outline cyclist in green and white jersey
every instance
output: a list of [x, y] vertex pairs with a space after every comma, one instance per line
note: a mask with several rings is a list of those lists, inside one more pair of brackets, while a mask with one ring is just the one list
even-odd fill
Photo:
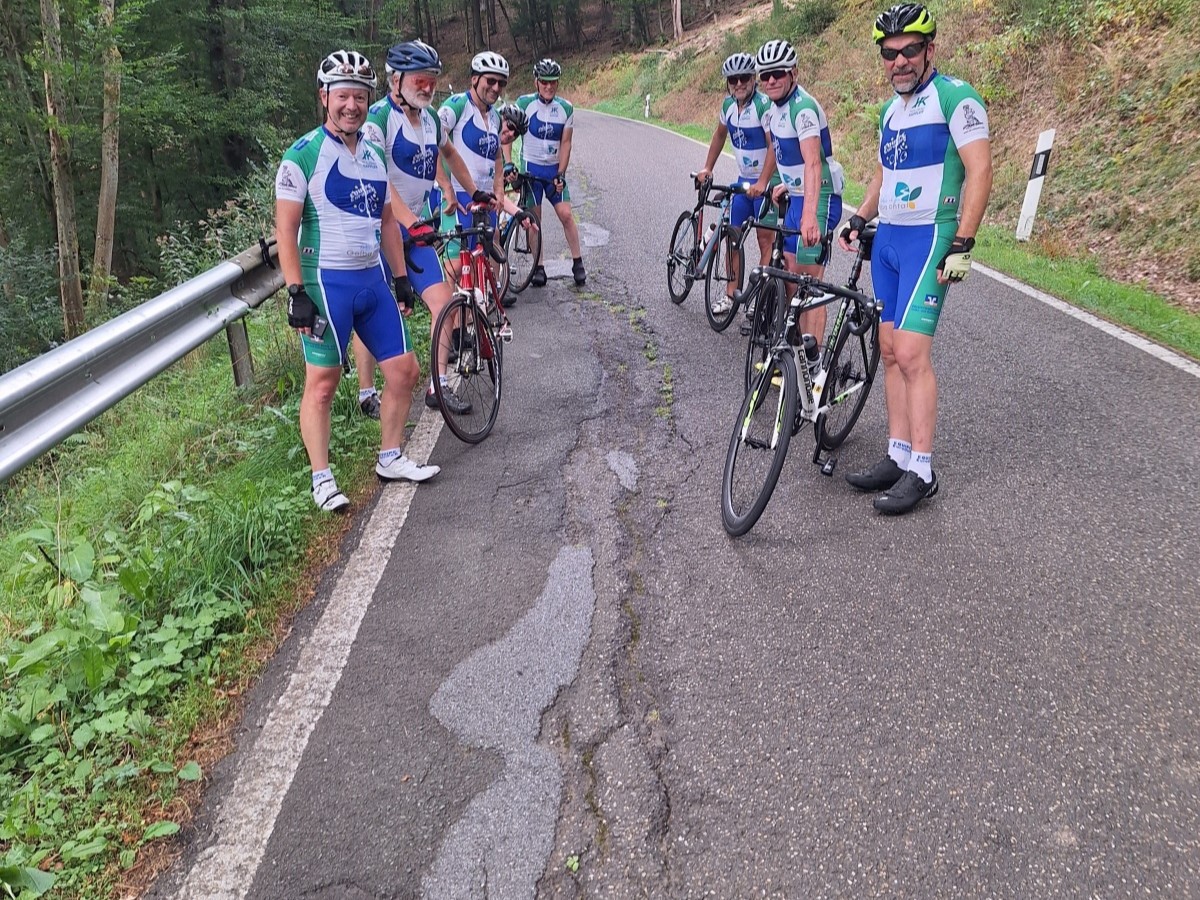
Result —
[[[730, 207], [730, 223], [740, 229], [755, 211], [762, 194], [780, 183], [766, 117], [771, 108], [771, 101], [757, 89], [755, 58], [748, 53], [734, 53], [723, 62], [722, 71], [727, 83], [728, 96], [724, 98], [704, 166], [696, 175], [702, 181], [711, 177], [715, 164], [728, 136], [733, 146], [740, 179], [751, 184], [746, 194], [733, 196]], [[719, 315], [727, 312], [732, 302], [731, 296], [739, 280], [739, 273], [731, 270], [726, 293], [714, 303], [713, 311]], [[760, 265], [768, 265], [774, 234], [767, 230], [757, 230], [757, 238], [760, 249]], [[773, 210], [763, 221], [775, 224], [776, 216]]]
[[[435, 249], [429, 244], [435, 230], [427, 225], [414, 231], [415, 222], [429, 216], [429, 199], [439, 158], [444, 157], [452, 172], [477, 200], [491, 200], [491, 195], [477, 191], [468, 168], [443, 131], [439, 117], [429, 111], [442, 66], [437, 50], [420, 41], [409, 41], [390, 48], [387, 63], [390, 94], [371, 107], [363, 135], [384, 147], [389, 180], [393, 188], [393, 210], [403, 238], [414, 240], [408, 256], [414, 262], [409, 276], [412, 286], [429, 308], [431, 331], [441, 311], [451, 300], [451, 287], [445, 282]], [[440, 347], [431, 368], [431, 382], [424, 399], [427, 407], [439, 408], [432, 381], [439, 376], [444, 381], [449, 347]], [[442, 399], [454, 414], [469, 413], [470, 405], [445, 386]], [[356, 359], [360, 367], [374, 362], [356, 348]]]
[[[300, 431], [311, 464], [313, 499], [322, 510], [337, 511], [349, 506], [329, 469], [330, 414], [351, 330], [357, 331], [378, 361], [387, 386], [381, 405], [381, 447], [375, 471], [382, 480], [424, 481], [438, 473], [439, 467], [418, 465], [403, 454], [404, 429], [419, 368], [396, 301], [412, 291], [407, 285], [400, 235], [393, 222], [383, 150], [365, 139], [361, 132], [377, 77], [368, 59], [355, 51], [338, 50], [326, 57], [317, 68], [318, 96], [326, 115], [322, 126], [301, 137], [285, 153], [276, 176], [276, 233], [280, 268], [288, 288], [288, 324], [300, 331], [306, 364], [305, 385], [300, 407]], [[389, 290], [380, 261], [380, 247], [391, 261], [396, 295]]]
[[992, 164], [987, 113], [980, 95], [965, 82], [942, 75], [934, 67], [936, 23], [922, 5], [903, 2], [878, 15], [873, 31], [894, 96], [880, 116], [879, 165], [859, 209], [842, 232], [841, 246], [847, 249], [876, 212], [881, 220], [873, 243], [871, 268], [873, 291], [885, 303], [880, 328], [881, 356], [884, 364], [889, 443], [887, 456], [869, 468], [846, 477], [859, 490], [885, 492], [874, 500], [874, 507], [885, 514], [905, 514], [939, 489], [931, 464], [937, 405], [937, 385], [931, 359], [932, 341], [949, 285], [967, 278], [976, 234], [986, 208], [992, 184]]
[[[516, 104], [528, 117], [528, 129], [522, 144], [522, 161], [525, 172], [536, 180], [532, 181], [532, 211], [540, 226], [543, 196], [550, 202], [562, 225], [572, 260], [572, 271], [575, 284], [582, 287], [586, 282], [586, 273], [582, 258], [578, 230], [572, 211], [566, 177], [570, 159], [573, 139], [573, 104], [557, 96], [558, 82], [562, 73], [561, 65], [551, 58], [543, 58], [533, 65], [536, 92], [518, 97]], [[532, 274], [531, 284], [536, 287], [544, 286], [547, 280], [544, 267], [539, 264]]]
[[[797, 83], [797, 55], [788, 41], [772, 40], [762, 45], [756, 56], [756, 68], [763, 90], [774, 104], [768, 120], [782, 184], [774, 191], [776, 198], [787, 193], [791, 199], [784, 226], [801, 231], [799, 237], [792, 235], [785, 240], [785, 255], [790, 271], [822, 277], [829, 247], [824, 239], [840, 221], [842, 206], [843, 173], [833, 156], [832, 143], [827, 119], [821, 105]], [[824, 306], [802, 313], [798, 328], [821, 342], [824, 338], [826, 314]]]

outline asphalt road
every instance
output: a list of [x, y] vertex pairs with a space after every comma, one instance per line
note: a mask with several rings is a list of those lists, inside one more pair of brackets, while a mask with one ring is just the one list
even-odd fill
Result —
[[[720, 469], [741, 390], [742, 338], [707, 328], [698, 289], [678, 308], [667, 301], [663, 257], [673, 219], [694, 200], [687, 175], [704, 161], [698, 144], [638, 123], [578, 112], [571, 188], [585, 235], [589, 285], [579, 292], [561, 276], [516, 304], [503, 407], [493, 436], [473, 449], [421, 422], [442, 476], [416, 490], [388, 487], [361, 522], [253, 698], [234, 754], [217, 769], [182, 862], [152, 896], [284, 898], [757, 897], [1200, 897], [1199, 516], [1200, 381], [1189, 373], [979, 273], [951, 292], [934, 347], [941, 399], [934, 461], [942, 491], [907, 518], [882, 518], [840, 476], [878, 457], [886, 442], [882, 390], [875, 391], [831, 479], [811, 465], [812, 432], [797, 436], [772, 504], [747, 538], [729, 540], [719, 522]], [[561, 231], [551, 222], [547, 249], [564, 256]]]

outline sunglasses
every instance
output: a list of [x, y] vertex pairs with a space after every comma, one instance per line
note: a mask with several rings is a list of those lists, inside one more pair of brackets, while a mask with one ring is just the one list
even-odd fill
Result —
[[733, 85], [750, 82], [754, 79], [754, 75], [750, 74], [742, 74], [727, 77], [727, 84]]
[[898, 49], [883, 47], [880, 48], [880, 53], [883, 59], [888, 61], [892, 61], [896, 60], [898, 56], [903, 55], [905, 59], [913, 60], [923, 53], [929, 42], [921, 41], [903, 47]]
[[438, 79], [436, 75], [421, 73], [407, 73], [410, 82], [419, 88], [431, 89], [436, 86]]
[[508, 83], [507, 79], [498, 78], [490, 76], [485, 76], [483, 80], [490, 87], [498, 87], [502, 89], [506, 87]]
[[781, 69], [760, 73], [759, 78], [762, 82], [773, 81], [779, 81], [784, 79], [790, 74], [790, 70]]

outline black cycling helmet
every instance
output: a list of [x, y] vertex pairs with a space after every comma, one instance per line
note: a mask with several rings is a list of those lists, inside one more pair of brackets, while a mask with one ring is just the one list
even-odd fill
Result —
[[436, 50], [422, 41], [415, 40], [394, 45], [389, 51], [387, 57], [387, 68], [392, 71], [399, 72], [406, 72], [427, 71], [439, 74], [442, 72], [442, 63]]
[[879, 14], [874, 24], [873, 37], [876, 43], [881, 43], [885, 38], [903, 34], [915, 34], [923, 36], [929, 41], [936, 39], [936, 22], [923, 5], [912, 3], [902, 3], [893, 6]]
[[518, 137], [525, 135], [528, 129], [528, 118], [525, 112], [514, 104], [508, 104], [500, 108], [499, 113], [503, 122], [507, 122], [514, 131]]
[[544, 58], [535, 63], [533, 70], [536, 79], [542, 81], [556, 81], [561, 77], [562, 71], [561, 65], [553, 59], [549, 58]]

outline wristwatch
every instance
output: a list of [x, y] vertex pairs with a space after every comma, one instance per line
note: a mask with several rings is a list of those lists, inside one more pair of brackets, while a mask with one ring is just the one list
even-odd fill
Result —
[[962, 237], [956, 235], [954, 242], [962, 244], [964, 252], [971, 252], [976, 242], [974, 237]]
[[295, 296], [305, 291], [303, 284], [290, 284], [286, 286], [289, 296]]

